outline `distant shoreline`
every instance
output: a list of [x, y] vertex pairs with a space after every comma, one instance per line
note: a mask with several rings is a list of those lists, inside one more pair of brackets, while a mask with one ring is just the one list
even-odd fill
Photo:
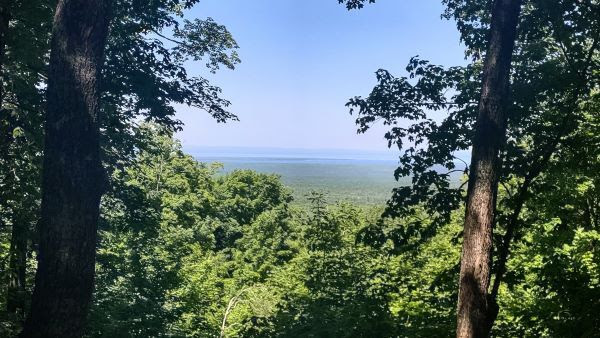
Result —
[[[401, 152], [395, 149], [389, 149], [384, 151], [368, 150], [336, 149], [316, 149], [294, 148], [260, 147], [213, 147], [183, 146], [185, 152], [202, 161], [209, 161], [213, 159], [224, 159], [230, 161], [243, 159], [248, 160], [267, 159], [271, 160], [288, 161], [345, 161], [349, 162], [356, 161], [368, 161], [374, 163], [389, 163], [398, 164]], [[470, 151], [466, 150], [455, 153], [457, 157], [456, 163], [463, 162], [470, 162]]]
[[399, 153], [391, 151], [352, 150], [348, 149], [313, 149], [291, 148], [245, 147], [206, 147], [184, 146], [184, 151], [197, 158], [245, 158], [250, 159], [261, 158], [278, 159], [319, 160], [345, 160], [349, 161], [356, 160], [387, 161], [397, 161]]
[[342, 158], [298, 157], [276, 157], [254, 156], [237, 156], [233, 155], [219, 156], [205, 156], [193, 154], [191, 155], [200, 162], [217, 162], [221, 161], [232, 162], [249, 162], [272, 163], [345, 163], [350, 164], [365, 163], [377, 163], [394, 165], [398, 163], [398, 160], [378, 159], [364, 159]]

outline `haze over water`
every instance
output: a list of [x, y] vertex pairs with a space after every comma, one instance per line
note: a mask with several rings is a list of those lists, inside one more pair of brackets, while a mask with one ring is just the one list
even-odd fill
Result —
[[296, 201], [304, 202], [306, 195], [312, 191], [317, 191], [325, 193], [329, 202], [350, 201], [362, 204], [377, 204], [384, 203], [391, 195], [391, 190], [398, 184], [392, 175], [397, 166], [397, 156], [391, 151], [362, 151], [327, 149], [299, 149], [236, 147], [196, 147], [185, 150], [202, 162], [218, 162], [224, 164], [223, 172], [227, 173], [237, 169], [247, 169], [265, 173], [271, 173], [280, 175], [283, 183], [292, 189]]

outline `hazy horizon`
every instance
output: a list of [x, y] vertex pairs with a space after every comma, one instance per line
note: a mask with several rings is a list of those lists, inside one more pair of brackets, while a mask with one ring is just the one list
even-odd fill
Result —
[[[398, 162], [401, 151], [396, 148], [387, 148], [384, 150], [372, 150], [340, 148], [305, 148], [283, 147], [264, 147], [242, 146], [192, 146], [184, 144], [182, 150], [200, 160], [212, 160], [222, 158], [255, 158], [306, 159], [357, 160]], [[470, 150], [456, 152], [455, 156], [462, 161], [468, 161], [470, 158]]]
[[215, 158], [262, 158], [317, 159], [356, 160], [398, 161], [399, 151], [391, 149], [383, 150], [376, 150], [329, 148], [305, 148], [283, 147], [264, 147], [242, 146], [184, 146], [184, 151], [196, 157]]

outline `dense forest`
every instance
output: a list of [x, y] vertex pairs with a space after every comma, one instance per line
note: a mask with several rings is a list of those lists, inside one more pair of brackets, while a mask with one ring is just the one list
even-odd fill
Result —
[[[376, 70], [376, 85], [370, 93], [348, 93], [348, 107], [361, 134], [382, 123], [389, 129], [382, 137], [401, 152], [396, 171], [388, 173], [399, 181], [385, 205], [332, 202], [324, 192], [313, 191], [298, 201], [277, 175], [239, 169], [224, 174], [220, 163], [203, 163], [183, 151], [175, 133], [186, 127], [175, 117], [177, 103], [199, 109], [223, 123], [238, 120], [220, 89], [205, 78], [189, 73], [190, 64], [210, 73], [237, 67], [239, 46], [227, 28], [213, 20], [189, 17], [188, 12], [200, 0], [0, 0], [0, 336], [5, 337], [448, 337], [600, 337], [600, 3], [596, 0], [441, 0], [446, 9], [441, 18], [455, 22], [465, 49], [466, 65], [449, 67], [434, 64], [419, 56], [409, 59], [404, 73]], [[341, 11], [379, 5], [375, 0], [339, 0]], [[467, 150], [473, 154], [466, 161], [456, 155]]]

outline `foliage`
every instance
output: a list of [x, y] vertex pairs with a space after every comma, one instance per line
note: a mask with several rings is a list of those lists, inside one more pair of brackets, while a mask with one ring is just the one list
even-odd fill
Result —
[[[379, 336], [383, 337], [448, 336], [454, 331], [462, 210], [451, 213], [450, 221], [426, 238], [394, 235], [383, 236], [379, 246], [364, 245], [359, 239], [366, 229], [380, 223], [381, 208], [360, 208], [347, 203], [328, 205], [323, 194], [315, 193], [308, 197], [313, 203], [308, 209], [290, 204], [289, 193], [274, 177], [249, 171], [218, 175], [219, 166], [200, 164], [181, 152], [178, 144], [168, 136], [156, 133], [155, 127], [146, 127], [148, 149], [140, 152], [131, 168], [115, 173], [115, 180], [123, 183], [104, 201], [104, 222], [98, 268], [98, 283], [89, 334], [95, 336], [127, 332], [131, 336], [161, 335], [214, 336], [224, 332], [225, 336], [263, 337], [282, 336]], [[509, 272], [499, 294], [500, 312], [494, 334], [501, 337], [524, 336], [564, 336], [573, 331], [584, 335], [597, 329], [595, 300], [600, 262], [595, 248], [599, 239], [597, 215], [598, 157], [585, 150], [590, 163], [585, 169], [569, 157], [581, 155], [582, 147], [575, 145], [561, 151], [561, 158], [552, 159], [547, 172], [534, 188], [544, 190], [527, 202], [523, 221], [532, 225], [520, 233], [518, 243], [511, 254]], [[418, 232], [430, 225], [425, 209], [417, 209], [410, 218], [386, 219], [382, 228], [388, 233], [413, 228]], [[597, 115], [589, 114], [572, 139], [597, 134]], [[248, 207], [249, 213], [228, 213], [234, 200]], [[220, 229], [232, 229], [236, 235], [218, 245]]]
[[[361, 133], [380, 120], [390, 128], [385, 139], [402, 151], [395, 179], [401, 180], [388, 206], [335, 203], [330, 196], [314, 192], [303, 198], [310, 204], [293, 204], [293, 192], [276, 176], [244, 170], [223, 173], [220, 165], [200, 163], [184, 153], [172, 134], [182, 126], [175, 118], [173, 104], [185, 104], [205, 110], [221, 122], [235, 119], [219, 89], [199, 74], [187, 74], [189, 62], [201, 62], [209, 73], [238, 64], [237, 46], [228, 30], [211, 19], [189, 20], [183, 16], [198, 0], [117, 0], [102, 77], [103, 143], [105, 166], [109, 170], [110, 188], [102, 202], [95, 294], [87, 332], [88, 336], [299, 337], [388, 337], [449, 336], [453, 333], [461, 233], [463, 188], [453, 182], [468, 171], [460, 156], [470, 145], [491, 1], [444, 0], [446, 18], [455, 20], [471, 62], [463, 67], [441, 67], [415, 56], [408, 62], [406, 77], [383, 70], [376, 71], [377, 84], [369, 96], [352, 98], [349, 102]], [[507, 269], [499, 290], [500, 312], [492, 335], [500, 337], [594, 336], [598, 330], [600, 267], [600, 113], [597, 1], [525, 1], [514, 62], [508, 140], [504, 151], [494, 256], [501, 257], [502, 239], [518, 209]], [[5, 92], [0, 113], [0, 336], [16, 335], [22, 318], [5, 310], [14, 229], [26, 229], [27, 293], [31, 290], [35, 259], [43, 111], [48, 44], [54, 1], [15, 1], [2, 77]], [[373, 0], [340, 0], [349, 9], [359, 9]], [[347, 195], [351, 182], [336, 196]]]
[[[189, 21], [183, 17], [185, 10], [190, 8], [198, 1], [154, 1], [120, 0], [114, 2], [112, 23], [101, 82], [102, 97], [101, 106], [104, 161], [106, 167], [122, 167], [133, 158], [135, 150], [143, 147], [137, 125], [141, 117], [155, 121], [171, 129], [179, 129], [180, 123], [174, 119], [174, 102], [206, 110], [220, 122], [235, 119], [234, 115], [226, 110], [230, 102], [220, 97], [220, 88], [213, 86], [198, 74], [189, 75], [184, 67], [194, 62], [205, 62], [209, 71], [214, 72], [221, 66], [232, 69], [239, 61], [236, 43], [226, 28], [210, 19]], [[33, 266], [36, 247], [36, 225], [39, 213], [43, 110], [45, 105], [46, 71], [48, 62], [50, 33], [55, 1], [44, 0], [20, 1], [8, 1], [10, 22], [6, 42], [6, 54], [1, 63], [3, 92], [0, 113], [0, 233], [7, 250], [0, 264], [2, 279], [0, 290], [0, 306], [5, 309], [8, 277], [15, 273], [9, 266], [9, 255], [14, 255], [13, 245], [9, 244], [16, 233], [24, 234], [27, 245], [25, 254]], [[6, 313], [2, 311], [0, 321], [18, 329], [20, 318], [5, 318]], [[28, 274], [27, 288], [26, 292], [30, 292], [32, 281]]]
[[119, 183], [104, 202], [102, 238], [98, 259], [97, 291], [91, 318], [90, 336], [124, 332], [134, 335], [158, 335], [165, 333], [201, 336], [218, 333], [229, 303], [233, 304], [227, 315], [225, 330], [229, 335], [260, 336], [300, 334], [304, 332], [316, 335], [341, 333], [347, 325], [352, 325], [351, 335], [365, 335], [375, 329], [383, 332], [393, 327], [386, 302], [386, 270], [382, 265], [386, 261], [374, 249], [362, 246], [355, 248], [354, 235], [363, 225], [362, 210], [348, 205], [327, 208], [322, 196], [316, 195], [310, 217], [290, 205], [290, 193], [275, 176], [246, 171], [237, 171], [224, 176], [215, 176], [217, 167], [200, 164], [181, 152], [178, 144], [167, 135], [161, 137], [152, 125], [142, 128], [151, 138], [146, 142], [149, 146], [138, 154], [133, 167], [115, 171], [112, 179]]
[[[463, 200], [463, 187], [452, 186], [450, 179], [453, 172], [468, 173], [469, 168], [459, 156], [470, 148], [480, 89], [481, 51], [485, 50], [486, 34], [489, 23], [489, 1], [480, 2], [447, 0], [445, 17], [455, 19], [472, 62], [466, 66], [445, 68], [415, 57], [410, 60], [406, 69], [408, 77], [396, 77], [383, 69], [376, 72], [377, 84], [367, 97], [353, 97], [347, 104], [356, 116], [358, 131], [365, 132], [379, 121], [390, 128], [385, 137], [391, 146], [396, 145], [401, 152], [400, 164], [395, 173], [396, 179], [411, 178], [411, 185], [396, 188], [383, 216], [410, 217], [421, 207], [434, 219], [428, 227], [412, 227], [405, 235], [426, 238], [434, 235], [439, 227], [448, 223], [452, 211], [457, 209]], [[501, 154], [502, 169], [500, 183], [507, 192], [500, 195], [497, 219], [500, 232], [511, 226], [514, 211], [519, 209], [529, 193], [528, 188], [547, 168], [548, 161], [564, 147], [563, 141], [575, 132], [585, 112], [581, 108], [581, 102], [589, 102], [591, 94], [599, 84], [598, 73], [592, 70], [598, 66], [598, 33], [600, 18], [597, 4], [591, 1], [581, 5], [572, 1], [561, 1], [550, 7], [546, 1], [526, 1], [524, 7], [513, 65], [507, 143]], [[364, 236], [366, 240], [380, 238], [385, 231], [371, 226], [371, 233]]]
[[341, 4], [345, 4], [347, 9], [349, 10], [354, 9], [360, 9], [364, 7], [364, 3], [368, 2], [369, 3], [375, 3], [375, 0], [337, 0]]

